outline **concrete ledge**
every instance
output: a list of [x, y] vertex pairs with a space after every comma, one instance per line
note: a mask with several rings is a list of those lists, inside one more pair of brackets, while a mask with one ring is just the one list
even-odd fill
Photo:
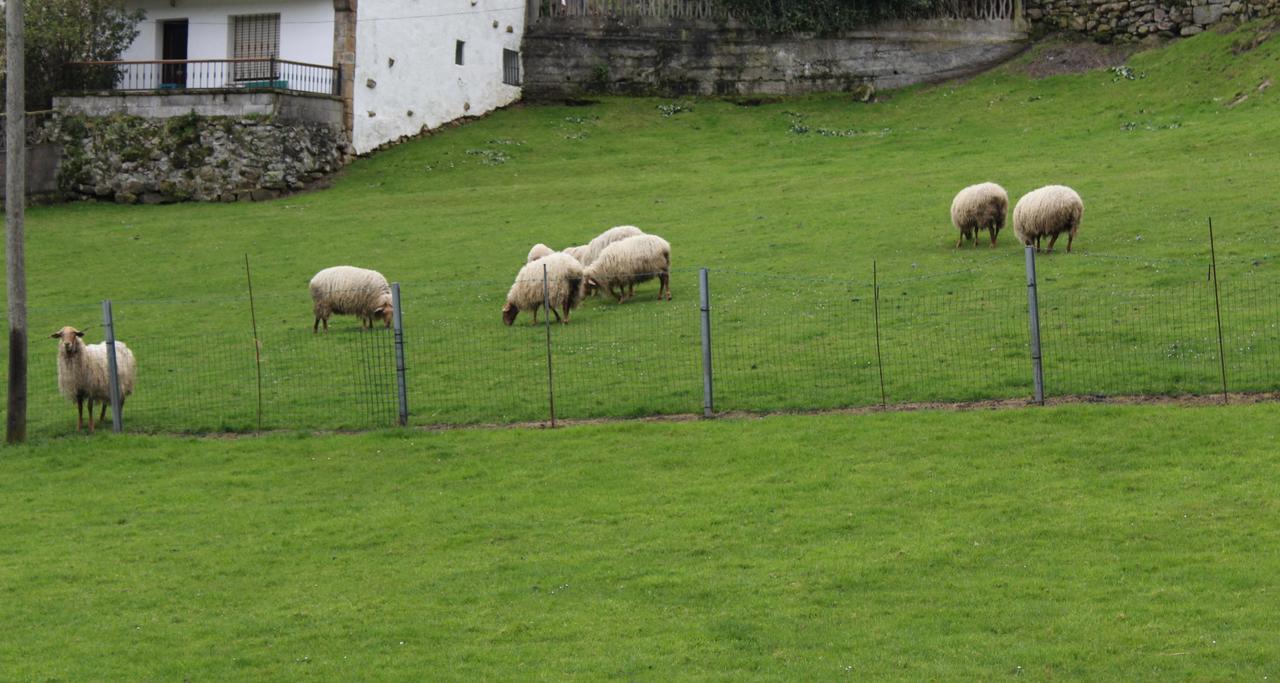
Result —
[[335, 96], [274, 90], [231, 91], [225, 90], [193, 91], [167, 91], [126, 92], [106, 91], [54, 97], [54, 108], [64, 112], [96, 117], [118, 114], [148, 118], [167, 118], [194, 113], [204, 116], [263, 116], [286, 122], [316, 123], [342, 129], [343, 108], [341, 100]]

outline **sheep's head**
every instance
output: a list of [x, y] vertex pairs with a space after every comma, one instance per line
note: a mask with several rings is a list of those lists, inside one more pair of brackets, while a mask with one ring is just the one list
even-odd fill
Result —
[[502, 316], [504, 324], [510, 327], [515, 321], [519, 312], [519, 309], [511, 303], [507, 301], [502, 310]]
[[49, 336], [59, 340], [61, 352], [71, 355], [77, 354], [83, 346], [81, 339], [85, 333], [71, 326], [66, 326]]
[[593, 277], [585, 277], [583, 283], [583, 296], [593, 296], [600, 287], [599, 283]]
[[390, 304], [384, 304], [373, 311], [373, 317], [384, 319], [384, 327], [389, 329], [392, 325], [394, 316], [394, 307]]

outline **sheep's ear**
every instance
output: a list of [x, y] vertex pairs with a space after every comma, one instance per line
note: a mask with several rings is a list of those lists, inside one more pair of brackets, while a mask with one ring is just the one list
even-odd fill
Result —
[[379, 307], [373, 311], [374, 315], [378, 316], [382, 316], [385, 310], [385, 307]]
[[78, 337], [83, 337], [85, 333], [83, 332], [85, 331], [78, 331], [74, 334]]
[[52, 334], [51, 333], [50, 338], [54, 339], [58, 339], [61, 335], [60, 332], [56, 332]]

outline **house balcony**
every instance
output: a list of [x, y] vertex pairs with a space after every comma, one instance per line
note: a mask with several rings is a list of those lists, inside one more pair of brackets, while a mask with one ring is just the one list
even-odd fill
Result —
[[205, 116], [264, 116], [282, 120], [322, 123], [341, 128], [343, 120], [342, 86], [340, 72], [336, 67], [277, 59], [196, 59], [136, 61], [76, 62], [67, 64], [68, 76], [74, 82], [88, 85], [88, 89], [65, 93], [54, 98], [54, 108], [64, 112], [93, 116], [120, 114], [153, 118], [166, 118], [194, 113]]

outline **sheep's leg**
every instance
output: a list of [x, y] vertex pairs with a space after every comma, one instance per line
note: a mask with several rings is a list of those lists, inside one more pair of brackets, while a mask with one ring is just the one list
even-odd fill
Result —
[[93, 417], [94, 407], [94, 401], [91, 397], [88, 401], [89, 405], [88, 416], [89, 420], [88, 425], [88, 431], [91, 435], [94, 431], [94, 421]]
[[532, 324], [536, 325], [538, 320], [538, 316], [541, 306], [538, 306], [533, 309], [533, 320]]
[[101, 423], [105, 423], [105, 415], [107, 407], [109, 402], [103, 401], [101, 405], [101, 409], [98, 421]]
[[81, 431], [84, 427], [83, 422], [83, 418], [84, 398], [77, 398], [78, 413], [77, 428], [77, 432]]
[[1075, 230], [1069, 233], [1067, 249], [1065, 250], [1070, 254], [1072, 245], [1074, 238]]
[[[316, 317], [313, 326], [313, 334], [315, 334], [318, 330], [321, 320], [319, 317]], [[326, 328], [327, 330], [327, 325]]]
[[1056, 233], [1051, 236], [1046, 253], [1051, 253], [1058, 237], [1058, 233]]
[[559, 312], [555, 307], [550, 307], [550, 312], [554, 314], [557, 322], [562, 322], [561, 316]]
[[662, 273], [659, 275], [660, 285], [660, 289], [658, 299], [662, 301], [664, 290], [665, 292], [665, 297], [668, 302], [671, 298], [670, 285], [670, 278], [669, 273]]
[[990, 225], [988, 229], [990, 236], [990, 247], [993, 248], [996, 246], [996, 241], [997, 235], [995, 227]]
[[323, 318], [323, 328], [326, 333], [327, 333], [328, 329], [328, 318], [326, 317], [327, 318]]
[[615, 283], [609, 282], [608, 289], [609, 293], [618, 303], [622, 303], [622, 293], [625, 293], [625, 288], [621, 293], [615, 292]]

